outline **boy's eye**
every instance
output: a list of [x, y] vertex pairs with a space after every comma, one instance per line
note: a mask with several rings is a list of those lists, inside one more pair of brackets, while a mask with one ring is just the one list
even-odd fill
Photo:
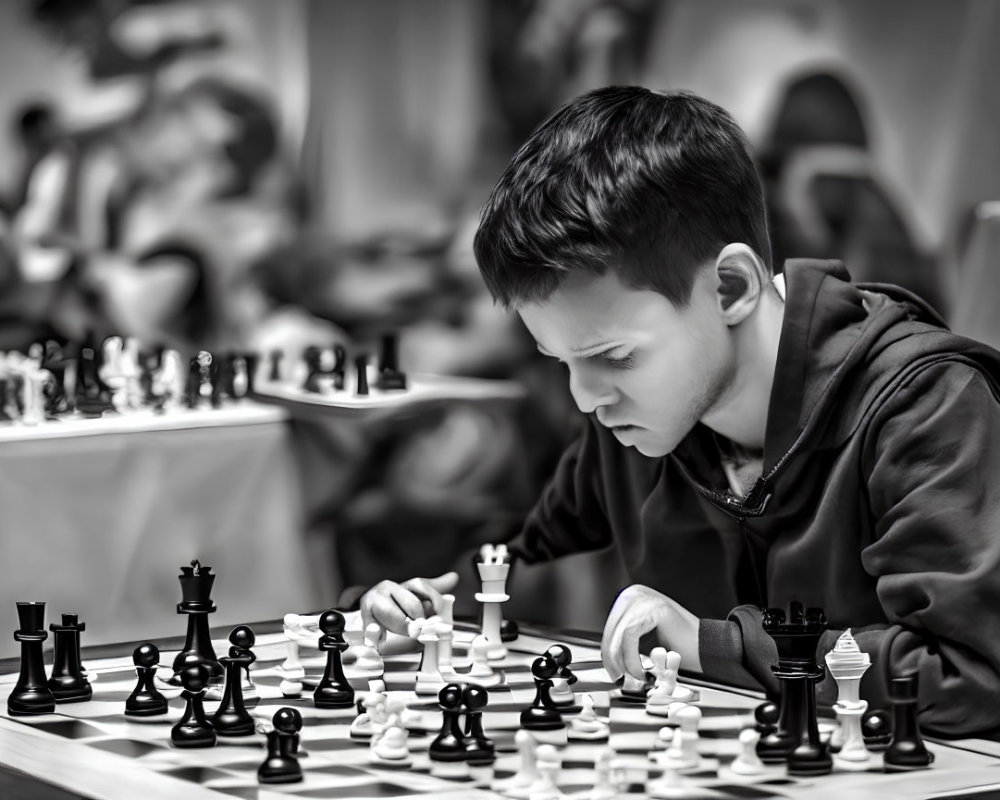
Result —
[[618, 357], [613, 357], [609, 355], [600, 356], [603, 360], [610, 365], [617, 368], [629, 368], [634, 367], [636, 351], [634, 350], [622, 356]]

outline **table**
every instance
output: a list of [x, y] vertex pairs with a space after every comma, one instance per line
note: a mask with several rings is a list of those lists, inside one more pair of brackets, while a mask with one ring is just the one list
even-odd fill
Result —
[[[264, 755], [260, 736], [205, 749], [180, 751], [168, 745], [168, 728], [180, 715], [181, 705], [174, 695], [169, 715], [161, 721], [129, 722], [120, 712], [134, 679], [128, 646], [101, 648], [100, 657], [85, 653], [87, 671], [98, 674], [93, 701], [58, 706], [56, 714], [13, 720], [0, 710], [0, 765], [6, 765], [14, 789], [35, 800], [66, 797], [49, 793], [46, 783], [90, 800], [167, 800], [181, 796], [194, 800], [240, 797], [261, 800], [295, 797], [336, 798], [432, 796], [446, 800], [489, 800], [500, 796], [490, 788], [516, 771], [519, 760], [514, 743], [518, 709], [528, 706], [534, 694], [527, 665], [554, 641], [567, 642], [573, 651], [577, 693], [590, 693], [600, 714], [610, 717], [614, 770], [630, 787], [626, 797], [642, 798], [642, 782], [659, 771], [648, 755], [663, 721], [616, 698], [591, 637], [578, 638], [552, 631], [524, 629], [497, 667], [506, 671], [508, 687], [491, 693], [485, 721], [486, 733], [496, 741], [499, 756], [494, 766], [471, 768], [469, 780], [456, 781], [431, 774], [425, 751], [442, 717], [433, 702], [416, 699], [411, 692], [419, 655], [404, 649], [387, 659], [386, 686], [391, 695], [406, 696], [414, 717], [407, 725], [430, 735], [409, 737], [413, 766], [404, 770], [369, 764], [367, 747], [346, 735], [357, 711], [314, 709], [308, 696], [286, 700], [276, 690], [285, 649], [274, 625], [257, 626], [255, 677], [260, 711], [290, 705], [300, 710], [305, 720], [302, 736], [304, 782], [280, 787], [258, 786], [254, 772]], [[1000, 747], [989, 741], [928, 742], [937, 759], [931, 769], [910, 773], [844, 772], [808, 779], [786, 777], [779, 765], [761, 778], [741, 783], [725, 771], [737, 750], [736, 733], [749, 719], [763, 696], [686, 677], [685, 683], [701, 692], [697, 704], [703, 711], [701, 750], [703, 766], [689, 781], [718, 800], [768, 797], [819, 800], [949, 797], [990, 798], [1000, 791]], [[604, 745], [572, 741], [558, 748], [565, 765], [558, 782], [568, 796], [594, 785], [594, 767]], [[475, 629], [471, 626], [455, 631], [456, 665], [464, 662]], [[1, 707], [16, 677], [9, 674], [14, 662], [0, 663]], [[180, 639], [161, 643], [161, 663], [169, 664]], [[323, 657], [303, 653], [303, 661], [314, 680]], [[349, 662], [345, 671], [357, 689], [364, 686], [364, 679]], [[216, 639], [217, 653], [225, 643]]]
[[76, 613], [87, 626], [83, 641], [91, 644], [153, 638], [184, 630], [184, 618], [177, 614], [179, 567], [197, 558], [223, 576], [216, 584], [217, 623], [272, 616], [275, 601], [292, 608], [314, 608], [327, 601], [303, 539], [302, 503], [286, 413], [277, 407], [244, 401], [221, 409], [206, 408], [163, 416], [145, 414], [52, 422], [33, 428], [12, 425], [0, 428], [0, 615], [0, 656], [18, 653], [11, 634], [16, 627], [15, 600], [47, 601], [50, 621], [59, 621], [59, 613]]

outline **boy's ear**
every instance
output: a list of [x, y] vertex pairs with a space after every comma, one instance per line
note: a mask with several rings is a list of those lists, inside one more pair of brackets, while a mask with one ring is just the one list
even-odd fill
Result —
[[719, 279], [717, 294], [718, 309], [729, 326], [738, 325], [755, 309], [769, 277], [767, 267], [752, 248], [742, 243], [732, 243], [723, 248], [716, 260], [715, 268]]

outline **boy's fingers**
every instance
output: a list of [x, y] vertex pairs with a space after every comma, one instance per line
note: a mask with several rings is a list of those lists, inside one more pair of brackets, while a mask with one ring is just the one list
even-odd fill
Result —
[[619, 653], [624, 665], [624, 671], [637, 679], [643, 679], [645, 674], [641, 661], [639, 646], [641, 636], [645, 633], [641, 628], [630, 627], [622, 634]]
[[410, 620], [424, 617], [423, 605], [419, 596], [404, 585], [393, 587], [390, 593], [390, 598], [402, 611]]
[[[418, 598], [429, 601], [435, 611], [439, 610], [442, 606], [443, 601], [441, 592], [434, 586], [432, 581], [424, 578], [416, 578], [407, 581], [402, 584], [402, 588]], [[419, 612], [416, 616], [424, 616], [422, 603]]]
[[405, 636], [409, 619], [404, 611], [393, 598], [380, 595], [373, 598], [369, 607], [371, 620], [379, 624], [384, 629]]
[[450, 571], [430, 580], [426, 581], [440, 593], [444, 594], [450, 592], [457, 587], [459, 580], [459, 574], [454, 571]]

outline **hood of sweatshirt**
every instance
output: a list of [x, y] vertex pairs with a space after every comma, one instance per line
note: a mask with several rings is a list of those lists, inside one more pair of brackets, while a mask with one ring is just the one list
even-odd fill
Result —
[[[953, 355], [956, 337], [949, 333], [942, 318], [918, 296], [896, 286], [852, 283], [846, 268], [840, 262], [795, 259], [785, 262], [785, 306], [775, 376], [770, 394], [761, 479], [741, 501], [716, 488], [725, 483], [712, 432], [700, 424], [671, 455], [697, 488], [724, 508], [740, 512], [761, 513], [768, 484], [795, 454], [810, 447], [835, 446], [857, 429], [873, 400], [898, 372], [901, 353], [898, 344], [907, 337], [920, 334], [943, 335], [951, 344], [941, 349]], [[968, 349], [989, 358], [992, 350], [967, 339]], [[886, 363], [873, 371], [871, 365], [880, 360]]]

